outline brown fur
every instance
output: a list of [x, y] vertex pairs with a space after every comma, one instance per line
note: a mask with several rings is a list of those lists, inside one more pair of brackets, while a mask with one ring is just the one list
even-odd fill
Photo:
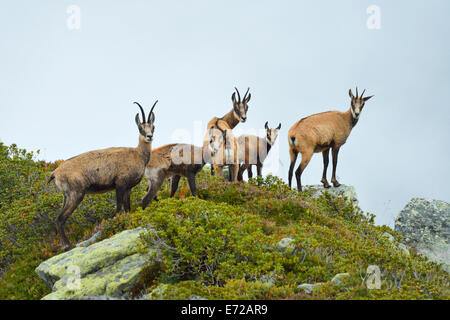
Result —
[[[64, 198], [62, 210], [56, 221], [57, 228], [61, 238], [61, 242], [65, 249], [71, 248], [71, 244], [66, 235], [64, 229], [65, 222], [83, 199], [86, 194], [104, 193], [112, 190], [116, 190], [117, 212], [123, 210], [130, 211], [130, 197], [131, 189], [140, 182], [144, 174], [145, 168], [151, 157], [151, 149], [154, 126], [153, 124], [154, 116], [151, 111], [149, 118], [150, 123], [141, 123], [137, 114], [136, 117], [136, 123], [140, 131], [139, 140], [139, 145], [135, 148], [111, 148], [87, 152], [69, 159], [60, 164], [54, 171], [48, 182], [54, 179], [57, 187], [63, 194]], [[145, 122], [145, 116], [141, 107], [143, 117]]]
[[186, 144], [168, 144], [152, 150], [152, 157], [145, 170], [145, 175], [148, 179], [148, 185], [147, 194], [143, 197], [142, 207], [146, 208], [149, 203], [156, 197], [157, 192], [166, 178], [172, 177], [171, 192], [170, 197], [173, 197], [178, 188], [178, 184], [181, 177], [186, 177], [191, 191], [192, 195], [196, 197], [196, 185], [195, 178], [197, 173], [200, 172], [204, 165], [203, 149], [194, 145]]
[[252, 169], [252, 165], [256, 165], [257, 169], [257, 175], [262, 177], [262, 170], [263, 164], [272, 146], [276, 141], [281, 124], [276, 128], [269, 128], [267, 121], [265, 125], [266, 134], [265, 138], [258, 137], [253, 135], [242, 135], [238, 137], [238, 156], [240, 165], [238, 175], [238, 181], [242, 181], [244, 171], [247, 170], [248, 178], [252, 178], [253, 174]]
[[288, 133], [289, 149], [290, 158], [291, 162], [288, 177], [290, 188], [293, 173], [293, 169], [299, 152], [302, 156], [301, 162], [295, 173], [296, 177], [298, 190], [302, 191], [301, 182], [301, 175], [308, 164], [314, 153], [321, 152], [323, 155], [324, 169], [321, 181], [326, 189], [330, 186], [326, 178], [326, 173], [329, 160], [329, 150], [332, 149], [333, 163], [332, 183], [336, 188], [340, 185], [336, 178], [336, 170], [339, 150], [346, 141], [352, 129], [358, 121], [360, 113], [365, 102], [373, 96], [363, 98], [358, 96], [354, 97], [350, 89], [349, 93], [352, 100], [350, 109], [345, 112], [336, 111], [332, 111], [315, 114], [296, 122], [290, 129]]
[[[240, 122], [245, 122], [247, 117], [246, 113], [248, 109], [248, 103], [251, 98], [251, 94], [246, 93], [242, 101], [239, 92], [235, 87], [239, 99], [236, 99], [236, 93], [232, 94], [233, 108], [221, 118], [215, 117], [211, 119], [208, 123], [203, 145], [205, 149], [209, 143], [211, 134], [209, 130], [214, 129], [222, 132], [227, 131], [226, 135], [227, 137], [227, 144], [233, 148], [234, 155], [234, 161], [228, 164], [230, 176], [230, 181], [237, 181], [237, 178], [239, 166], [237, 154], [237, 142], [231, 130]], [[212, 176], [216, 172], [223, 177], [223, 167], [227, 164], [223, 162], [226, 146], [224, 143], [223, 155], [214, 155], [210, 154], [208, 158], [209, 158], [211, 165], [211, 172]]]

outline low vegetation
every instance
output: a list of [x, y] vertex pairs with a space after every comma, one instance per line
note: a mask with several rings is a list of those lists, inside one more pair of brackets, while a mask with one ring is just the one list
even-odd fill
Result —
[[[449, 299], [449, 277], [440, 267], [413, 252], [408, 255], [394, 246], [381, 234], [388, 232], [401, 241], [401, 236], [386, 226], [376, 226], [373, 221], [374, 216], [363, 212], [344, 199], [333, 197], [327, 193], [315, 198], [311, 191], [295, 192], [277, 177], [251, 179], [248, 183], [231, 183], [210, 175], [206, 169], [197, 175], [198, 198], [191, 197], [186, 182], [182, 181], [175, 198], [169, 199], [170, 190], [167, 181], [161, 188], [158, 201], [154, 201], [143, 211], [139, 206], [140, 200], [145, 194], [145, 180], [133, 190], [131, 213], [115, 214], [114, 193], [87, 196], [67, 222], [67, 236], [74, 243], [87, 238], [100, 229], [106, 238], [120, 231], [141, 226], [151, 226], [155, 232], [143, 237], [143, 252], [147, 246], [157, 247], [155, 258], [159, 262], [143, 270], [139, 284], [133, 292], [136, 296], [151, 291], [150, 298], [185, 299], [192, 295], [197, 295], [210, 299]], [[0, 299], [39, 299], [50, 291], [37, 277], [33, 269], [42, 261], [61, 252], [54, 222], [62, 203], [62, 196], [57, 193], [53, 184], [47, 185], [46, 180], [57, 164], [34, 161], [34, 154], [16, 147], [0, 145]], [[381, 271], [381, 289], [367, 289], [367, 267], [371, 265], [378, 265]], [[324, 283], [308, 294], [297, 286], [304, 283]], [[340, 284], [329, 282], [337, 273], [349, 273], [348, 277]], [[284, 250], [277, 245], [282, 238], [290, 238], [294, 241]]]

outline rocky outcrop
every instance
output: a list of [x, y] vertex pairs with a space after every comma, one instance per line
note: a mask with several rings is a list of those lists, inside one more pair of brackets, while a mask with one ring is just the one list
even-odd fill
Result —
[[418, 253], [425, 255], [431, 260], [440, 263], [444, 263], [444, 269], [450, 273], [450, 204], [442, 201], [433, 200], [429, 201], [425, 199], [417, 198], [413, 198], [398, 215], [395, 221], [395, 230], [402, 232], [404, 243], [416, 249]]
[[108, 239], [90, 245], [86, 247], [77, 247], [69, 251], [53, 257], [41, 263], [36, 269], [38, 276], [54, 291], [43, 298], [52, 300], [71, 299], [82, 299], [86, 297], [107, 297], [116, 298], [127, 297], [129, 290], [135, 285], [138, 280], [140, 272], [145, 265], [149, 263], [149, 256], [138, 252], [141, 242], [140, 235], [148, 230], [144, 228], [124, 231]]
[[342, 185], [338, 187], [335, 187], [325, 188], [321, 185], [308, 185], [303, 188], [306, 190], [312, 190], [313, 192], [313, 197], [317, 197], [321, 195], [325, 191], [336, 197], [346, 197], [354, 206], [358, 206], [358, 200], [356, 192], [354, 187], [352, 186]]

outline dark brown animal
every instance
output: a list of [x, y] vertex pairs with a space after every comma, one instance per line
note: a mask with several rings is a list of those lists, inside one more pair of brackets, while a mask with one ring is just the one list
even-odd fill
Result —
[[332, 111], [315, 114], [302, 119], [294, 124], [290, 129], [288, 134], [290, 161], [291, 161], [288, 176], [289, 185], [291, 188], [291, 183], [294, 167], [298, 154], [301, 153], [302, 157], [301, 162], [295, 173], [297, 182], [297, 190], [302, 191], [301, 180], [301, 175], [314, 153], [322, 152], [324, 167], [322, 179], [321, 181], [326, 189], [330, 187], [326, 175], [329, 159], [329, 150], [332, 150], [333, 163], [332, 182], [335, 188], [341, 185], [336, 179], [336, 170], [339, 150], [346, 141], [351, 131], [358, 121], [361, 112], [364, 106], [365, 102], [374, 96], [363, 97], [365, 91], [358, 97], [358, 89], [355, 97], [350, 89], [349, 93], [351, 100], [351, 106], [346, 112]]
[[281, 122], [277, 128], [268, 128], [268, 122], [265, 123], [266, 137], [262, 138], [252, 135], [242, 135], [238, 137], [238, 153], [240, 168], [239, 166], [238, 181], [242, 181], [244, 171], [247, 170], [248, 178], [252, 178], [253, 175], [252, 170], [252, 165], [256, 165], [257, 169], [257, 175], [262, 177], [262, 169], [264, 161], [276, 140], [278, 136], [278, 133], [281, 128]]
[[87, 152], [64, 161], [59, 167], [54, 170], [48, 182], [54, 179], [57, 187], [63, 194], [63, 207], [56, 221], [57, 228], [61, 239], [61, 243], [65, 249], [71, 248], [71, 244], [66, 235], [64, 229], [65, 222], [77, 207], [87, 193], [103, 193], [112, 190], [116, 190], [117, 212], [130, 210], [130, 194], [133, 187], [139, 183], [144, 175], [145, 168], [151, 157], [151, 150], [154, 128], [154, 117], [153, 109], [158, 101], [157, 100], [151, 109], [146, 123], [145, 113], [141, 106], [135, 102], [141, 110], [143, 120], [142, 124], [137, 113], [135, 119], [139, 131], [139, 145], [135, 148], [111, 148]]
[[186, 177], [192, 195], [196, 196], [196, 174], [201, 171], [205, 163], [203, 156], [203, 148], [188, 144], [168, 144], [152, 150], [152, 156], [145, 170], [145, 175], [148, 180], [147, 194], [143, 197], [142, 206], [145, 209], [152, 200], [156, 198], [157, 193], [166, 178], [172, 177], [171, 186], [171, 192], [170, 197], [173, 197], [178, 188], [178, 185], [181, 177]]

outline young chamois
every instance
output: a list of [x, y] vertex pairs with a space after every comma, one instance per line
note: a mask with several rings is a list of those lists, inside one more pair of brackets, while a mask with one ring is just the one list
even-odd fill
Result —
[[[251, 98], [251, 93], [249, 93], [249, 87], [242, 100], [239, 92], [237, 88], [235, 88], [236, 91], [232, 95], [233, 108], [225, 115], [221, 118], [215, 117], [211, 119], [208, 123], [204, 141], [204, 147], [210, 142], [210, 129], [216, 129], [222, 131], [226, 130], [231, 131], [226, 135], [232, 137], [232, 140], [236, 140], [232, 136], [231, 130], [240, 122], [245, 122], [247, 118], [248, 103]], [[221, 162], [215, 157], [211, 157], [211, 173], [213, 176], [215, 171], [218, 171], [219, 175], [223, 176], [223, 166], [227, 164]], [[230, 174], [230, 181], [235, 175], [237, 178], [238, 164], [234, 163], [229, 166]], [[236, 99], [236, 94], [237, 92], [238, 99]], [[236, 174], [233, 172], [236, 171]]]
[[346, 141], [352, 129], [356, 124], [366, 101], [374, 96], [363, 97], [365, 91], [358, 97], [358, 90], [356, 87], [356, 97], [349, 89], [349, 93], [351, 100], [351, 106], [346, 112], [332, 111], [315, 114], [302, 119], [294, 124], [290, 129], [288, 133], [290, 164], [288, 176], [289, 186], [291, 187], [292, 174], [298, 153], [301, 153], [302, 157], [301, 162], [295, 173], [297, 182], [297, 190], [302, 191], [301, 180], [301, 175], [314, 153], [322, 152], [324, 165], [323, 174], [321, 181], [326, 189], [330, 187], [326, 177], [327, 169], [329, 161], [329, 150], [332, 150], [333, 163], [332, 182], [335, 188], [341, 185], [336, 179], [336, 170], [339, 150]]
[[116, 189], [117, 212], [130, 210], [130, 197], [131, 189], [141, 181], [147, 164], [150, 160], [155, 118], [153, 109], [158, 101], [156, 101], [151, 109], [146, 123], [144, 109], [136, 102], [142, 113], [143, 123], [137, 113], [135, 119], [140, 134], [138, 147], [134, 148], [111, 148], [87, 152], [66, 160], [57, 168], [53, 172], [47, 183], [54, 179], [57, 187], [63, 194], [63, 207], [56, 221], [57, 230], [61, 238], [61, 243], [65, 249], [69, 249], [71, 245], [64, 231], [65, 222], [77, 207], [87, 193], [102, 193]]
[[229, 171], [229, 181], [237, 181], [239, 165], [237, 140], [234, 136], [231, 129], [221, 129], [219, 125], [215, 128], [209, 128], [208, 133], [209, 141], [206, 141], [203, 147], [205, 162], [211, 163], [218, 175], [224, 177], [223, 170], [224, 165], [228, 165]]
[[238, 175], [238, 181], [242, 181], [244, 171], [247, 170], [248, 178], [252, 178], [253, 175], [252, 170], [252, 165], [256, 165], [257, 169], [257, 175], [262, 177], [262, 171], [263, 163], [276, 140], [281, 126], [281, 122], [277, 128], [268, 128], [268, 122], [265, 123], [266, 137], [262, 138], [252, 135], [242, 135], [238, 137], [238, 147], [239, 163], [240, 165]]
[[182, 176], [187, 178], [190, 190], [193, 196], [196, 196], [196, 183], [195, 179], [196, 175], [203, 167], [205, 163], [203, 156], [203, 148], [188, 144], [168, 144], [152, 150], [152, 154], [151, 159], [147, 165], [145, 175], [148, 179], [148, 183], [147, 194], [143, 197], [142, 206], [145, 209], [152, 200], [155, 199], [157, 192], [166, 178], [172, 177], [171, 186], [171, 192], [170, 197], [173, 197], [178, 188], [179, 181]]

